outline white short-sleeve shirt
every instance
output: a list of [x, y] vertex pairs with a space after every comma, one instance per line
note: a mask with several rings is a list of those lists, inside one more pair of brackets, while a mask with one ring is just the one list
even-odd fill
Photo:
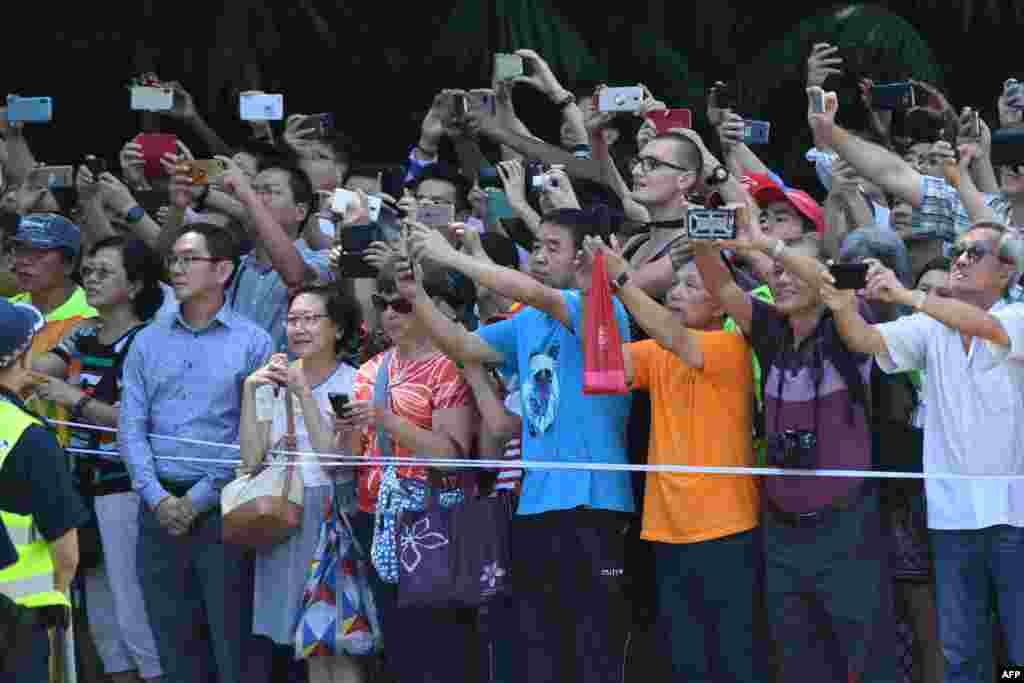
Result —
[[[1024, 304], [1010, 304], [1000, 301], [988, 311], [1001, 322], [1011, 341], [1008, 348], [975, 338], [966, 352], [959, 332], [922, 313], [877, 325], [886, 343], [889, 353], [875, 357], [883, 372], [894, 373], [918, 369], [928, 371], [925, 385], [924, 473], [993, 474], [1024, 474]], [[1002, 524], [1024, 527], [1024, 480], [994, 479], [960, 480], [927, 479], [926, 484], [929, 529], [979, 529]]]

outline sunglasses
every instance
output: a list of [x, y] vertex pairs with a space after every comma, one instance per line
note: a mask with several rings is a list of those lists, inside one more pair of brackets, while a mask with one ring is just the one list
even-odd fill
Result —
[[375, 310], [379, 313], [384, 313], [389, 307], [399, 314], [406, 315], [412, 312], [414, 306], [407, 299], [401, 298], [390, 300], [378, 294], [373, 294], [371, 298]]
[[960, 242], [953, 245], [949, 251], [949, 257], [954, 264], [966, 253], [969, 265], [973, 266], [985, 257], [989, 255], [997, 255], [997, 248], [995, 245], [983, 242], [978, 242], [966, 243]]

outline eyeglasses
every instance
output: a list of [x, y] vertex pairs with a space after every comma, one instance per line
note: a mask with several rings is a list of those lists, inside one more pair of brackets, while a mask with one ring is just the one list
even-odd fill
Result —
[[115, 272], [104, 268], [96, 268], [89, 266], [82, 266], [80, 271], [83, 282], [94, 277], [99, 281], [104, 281], [116, 274]]
[[413, 309], [412, 303], [403, 298], [398, 298], [391, 300], [377, 294], [373, 294], [371, 298], [375, 310], [379, 313], [384, 313], [390, 306], [396, 313], [405, 315], [411, 313]]
[[986, 256], [991, 254], [996, 255], [998, 251], [994, 245], [984, 242], [973, 242], [969, 243], [959, 242], [950, 247], [949, 255], [952, 262], [955, 263], [966, 253], [969, 266], [975, 265]]
[[172, 255], [165, 258], [164, 263], [168, 271], [174, 270], [180, 265], [184, 271], [190, 270], [194, 262], [200, 261], [213, 262], [224, 260], [219, 258], [197, 256], [191, 255]]
[[442, 206], [454, 206], [456, 202], [443, 198], [432, 197], [426, 196], [421, 196], [417, 195], [415, 198], [417, 202]]
[[629, 169], [634, 169], [639, 165], [644, 173], [650, 173], [664, 166], [679, 171], [688, 173], [693, 171], [684, 167], [649, 156], [636, 156], [631, 159], [629, 163]]
[[324, 319], [330, 316], [326, 314], [310, 314], [308, 315], [290, 315], [286, 317], [286, 322], [287, 326], [296, 327], [307, 327], [314, 326]]

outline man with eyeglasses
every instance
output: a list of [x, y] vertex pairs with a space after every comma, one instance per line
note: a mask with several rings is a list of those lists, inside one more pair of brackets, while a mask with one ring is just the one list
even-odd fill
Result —
[[[242, 664], [252, 633], [252, 567], [239, 548], [223, 544], [219, 491], [235, 475], [231, 465], [211, 461], [237, 458], [236, 452], [214, 444], [238, 443], [243, 379], [267, 362], [273, 348], [269, 334], [226, 304], [225, 292], [238, 263], [238, 245], [229, 230], [210, 224], [192, 224], [176, 239], [165, 262], [178, 303], [176, 312], [156, 319], [138, 334], [125, 359], [119, 426], [121, 449], [135, 489], [143, 499], [137, 552], [139, 579], [167, 683], [193, 683], [216, 671], [216, 681], [232, 683], [243, 681]], [[203, 642], [193, 635], [201, 624], [209, 625], [210, 638]], [[195, 439], [212, 445], [183, 444], [159, 436]]]
[[[913, 307], [918, 313], [872, 327], [858, 314], [852, 293], [841, 294], [826, 284], [823, 294], [835, 314], [840, 334], [853, 351], [872, 354], [886, 373], [926, 370], [924, 442], [925, 474], [1024, 475], [1024, 303], [1009, 304], [1003, 298], [1016, 266], [1009, 262], [1005, 227], [993, 222], [980, 222], [967, 231], [951, 250], [953, 259], [949, 283], [951, 299], [905, 288], [893, 272], [873, 262], [868, 275], [867, 297]], [[1024, 662], [1024, 548], [1024, 479], [926, 479], [927, 512], [936, 576], [939, 637], [943, 644], [947, 683], [992, 680], [992, 631], [988, 625], [994, 602], [1001, 619], [1011, 663]]]

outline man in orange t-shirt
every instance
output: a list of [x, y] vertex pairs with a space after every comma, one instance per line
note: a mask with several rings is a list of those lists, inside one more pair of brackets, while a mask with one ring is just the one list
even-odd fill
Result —
[[[662, 624], [668, 632], [674, 680], [759, 681], [766, 669], [756, 654], [755, 604], [759, 593], [758, 568], [761, 563], [758, 540], [759, 510], [758, 484], [754, 476], [687, 473], [649, 473], [646, 484], [641, 538], [654, 543], [657, 591]], [[719, 302], [705, 289], [699, 272], [691, 261], [678, 270], [663, 307], [630, 281], [628, 263], [606, 248], [607, 268], [620, 300], [652, 338], [627, 345], [626, 365], [632, 388], [650, 392], [652, 413], [648, 463], [654, 465], [753, 467], [752, 433], [753, 381], [750, 346], [742, 336], [723, 330], [724, 312]]]

